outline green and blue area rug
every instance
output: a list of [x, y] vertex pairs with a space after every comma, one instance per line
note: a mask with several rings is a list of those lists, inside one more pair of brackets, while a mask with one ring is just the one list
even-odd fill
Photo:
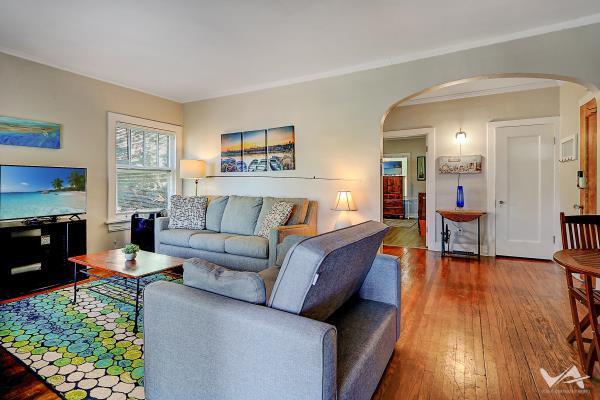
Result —
[[[73, 288], [66, 288], [0, 305], [0, 344], [41, 378], [62, 397], [68, 400], [95, 399], [123, 400], [144, 399], [143, 321], [140, 313], [140, 333], [133, 333], [134, 323], [135, 285], [122, 279], [92, 281], [78, 286], [77, 304], [72, 304]], [[166, 275], [156, 275], [143, 279], [142, 286], [157, 280], [174, 280]]]

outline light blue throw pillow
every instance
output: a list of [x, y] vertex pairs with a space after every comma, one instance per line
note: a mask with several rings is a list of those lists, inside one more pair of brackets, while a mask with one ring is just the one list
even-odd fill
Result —
[[229, 196], [219, 196], [211, 200], [208, 205], [206, 215], [206, 229], [211, 230], [217, 232], [221, 232], [221, 224], [225, 208], [227, 204]]
[[261, 210], [263, 201], [262, 197], [234, 196], [229, 196], [229, 199], [225, 208], [221, 224], [221, 232], [228, 233], [246, 235], [253, 235], [256, 227], [258, 216]]

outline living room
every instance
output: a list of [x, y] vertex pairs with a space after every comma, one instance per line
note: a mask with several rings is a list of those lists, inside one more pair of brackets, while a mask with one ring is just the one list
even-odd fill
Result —
[[[600, 348], [594, 329], [597, 310], [585, 299], [594, 293], [594, 270], [566, 285], [564, 269], [584, 273], [558, 252], [574, 241], [564, 226], [596, 226], [597, 134], [596, 106], [600, 88], [600, 6], [590, 0], [519, 3], [471, 5], [461, 1], [450, 9], [393, 3], [218, 3], [47, 3], [32, 1], [0, 4], [0, 233], [3, 258], [0, 289], [0, 399], [366, 398], [486, 398], [596, 396], [599, 391], [595, 364]], [[384, 247], [383, 161], [386, 135], [416, 129], [427, 142], [422, 174], [428, 204], [423, 215], [423, 246]], [[534, 89], [526, 101], [540, 112], [522, 112], [514, 93], [473, 97], [470, 107], [484, 107], [482, 98], [511, 97], [480, 125], [462, 124], [455, 108], [440, 123], [441, 110], [415, 104], [415, 99], [449, 88], [502, 79], [548, 80], [553, 87]], [[503, 135], [520, 139], [527, 152], [520, 176], [500, 161], [501, 150], [514, 148], [501, 141]], [[520, 184], [516, 197], [499, 198], [501, 177]], [[542, 132], [517, 131], [505, 121], [548, 118], [527, 123]], [[598, 253], [591, 227], [576, 245]], [[574, 381], [550, 384], [546, 378], [564, 373]], [[455, 25], [466, 17], [486, 23]], [[443, 165], [455, 165], [468, 171], [441, 170]], [[586, 221], [569, 219], [585, 213]], [[464, 155], [480, 157], [463, 163]]]

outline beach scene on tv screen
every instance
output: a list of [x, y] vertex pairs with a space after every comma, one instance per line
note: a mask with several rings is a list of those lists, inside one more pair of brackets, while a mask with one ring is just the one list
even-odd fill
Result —
[[86, 213], [86, 170], [81, 168], [28, 167], [24, 166], [0, 166], [0, 220], [28, 218], [47, 216], [78, 214]]

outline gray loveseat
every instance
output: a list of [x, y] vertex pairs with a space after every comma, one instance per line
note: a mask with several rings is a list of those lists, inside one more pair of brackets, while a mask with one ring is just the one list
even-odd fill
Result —
[[[252, 271], [259, 271], [276, 264], [278, 251], [285, 237], [292, 235], [316, 235], [317, 215], [317, 203], [304, 198], [285, 198], [238, 196], [209, 196], [205, 230], [168, 229], [169, 217], [158, 218], [155, 225], [155, 249], [157, 253], [186, 258], [198, 257], [233, 269]], [[266, 215], [276, 201], [284, 201], [294, 203], [294, 208], [287, 224], [271, 231], [268, 239], [256, 236]], [[284, 254], [279, 257], [281, 263]]]
[[[400, 333], [400, 271], [397, 257], [376, 254], [387, 229], [382, 223], [370, 221], [365, 223], [301, 240], [290, 249], [280, 269], [276, 267], [257, 273], [228, 271], [232, 275], [254, 276], [257, 290], [264, 290], [267, 301], [261, 305], [235, 299], [196, 288], [165, 281], [149, 284], [144, 292], [145, 376], [145, 397], [150, 400], [239, 399], [369, 399], [374, 392], [391, 356]], [[190, 259], [184, 266], [184, 282], [195, 274], [204, 261]], [[216, 273], [217, 282], [230, 275]]]

